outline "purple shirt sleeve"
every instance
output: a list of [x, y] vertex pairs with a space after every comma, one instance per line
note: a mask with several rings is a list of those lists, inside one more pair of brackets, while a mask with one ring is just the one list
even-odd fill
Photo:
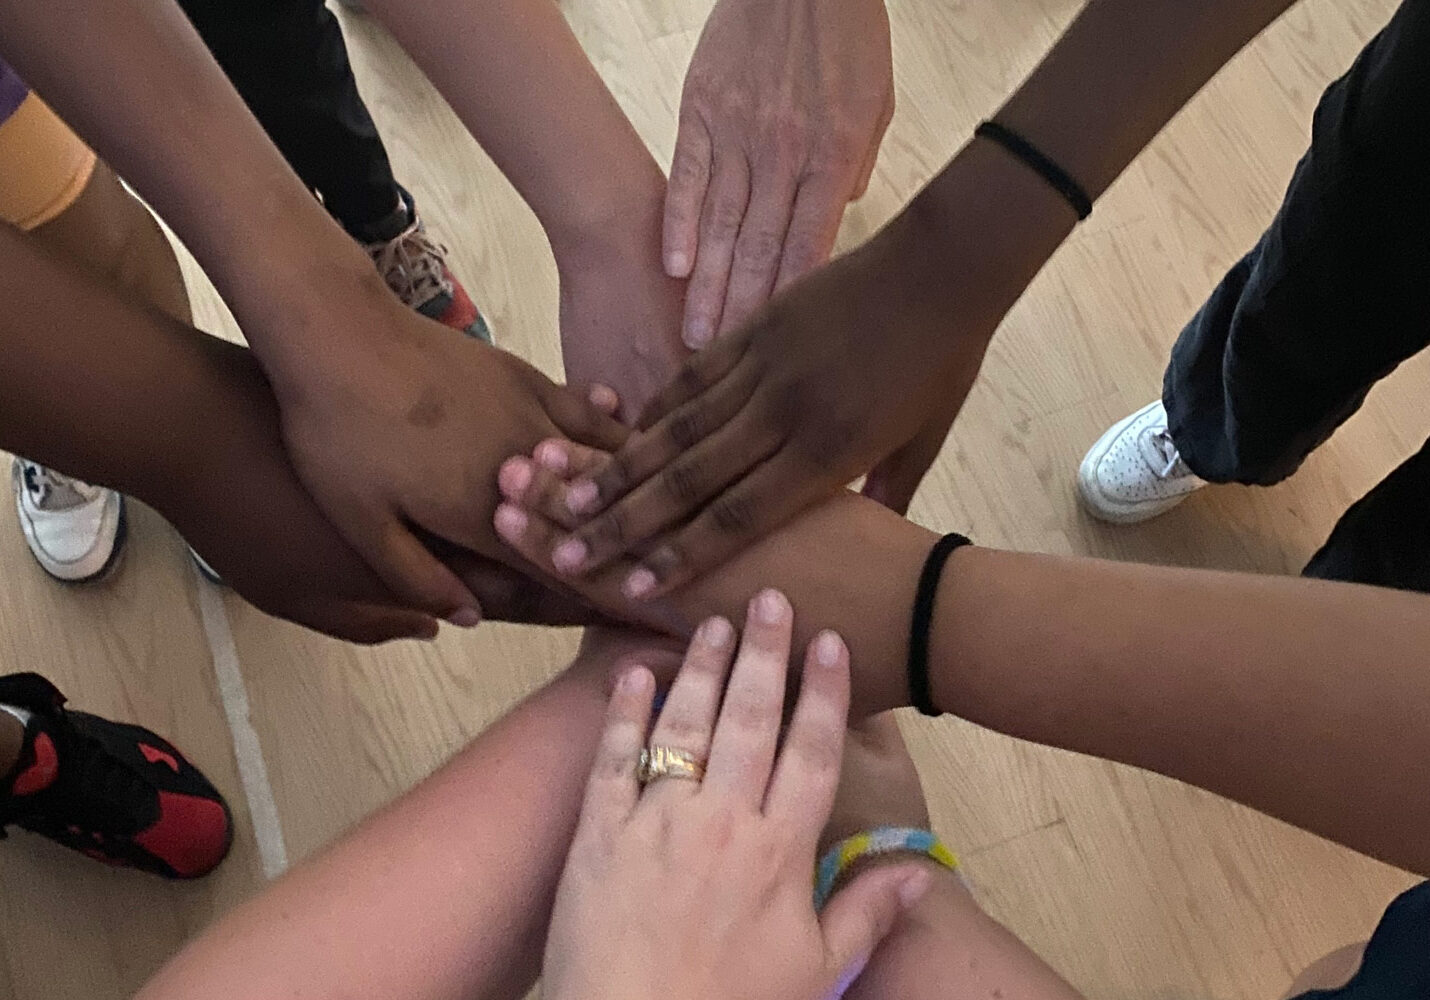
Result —
[[26, 85], [7, 64], [0, 62], [0, 124], [4, 123], [16, 110], [29, 94], [29, 89]]

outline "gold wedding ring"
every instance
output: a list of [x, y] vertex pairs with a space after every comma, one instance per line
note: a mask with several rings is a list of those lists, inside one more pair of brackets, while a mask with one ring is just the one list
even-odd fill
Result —
[[663, 778], [671, 778], [701, 782], [705, 774], [705, 763], [686, 751], [668, 746], [657, 745], [642, 749], [637, 772], [639, 784], [646, 785]]

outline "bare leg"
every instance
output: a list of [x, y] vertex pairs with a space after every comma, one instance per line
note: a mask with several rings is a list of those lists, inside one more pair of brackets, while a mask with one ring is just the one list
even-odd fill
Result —
[[[1021, 1000], [1082, 1000], [1081, 996], [1010, 932], [982, 911], [960, 879], [932, 862], [928, 864], [938, 873], [921, 901], [903, 917], [847, 993], [848, 1000], [970, 1000], [989, 997], [1015, 997]], [[930, 818], [919, 777], [892, 712], [871, 717], [849, 731], [838, 800], [825, 837], [829, 844], [859, 831], [887, 825], [928, 828]]]

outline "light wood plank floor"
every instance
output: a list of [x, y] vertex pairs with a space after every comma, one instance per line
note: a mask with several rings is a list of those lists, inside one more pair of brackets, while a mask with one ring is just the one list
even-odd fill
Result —
[[[8, 513], [0, 520], [0, 654], [4, 669], [40, 669], [61, 683], [80, 707], [144, 722], [180, 742], [229, 794], [242, 828], [232, 861], [210, 882], [177, 888], [103, 869], [22, 835], [0, 845], [0, 1000], [100, 1000], [128, 995], [179, 942], [262, 883], [265, 871], [309, 854], [371, 809], [404, 791], [571, 655], [575, 635], [498, 626], [424, 645], [357, 650], [273, 621], [197, 580], [178, 541], [154, 514], [139, 510], [124, 571], [101, 590], [59, 589], [30, 560]], [[923, 524], [968, 531], [988, 545], [1280, 573], [1298, 570], [1346, 506], [1422, 443], [1426, 362], [1406, 364], [1293, 480], [1272, 490], [1209, 490], [1156, 523], [1116, 531], [1089, 522], [1074, 502], [1073, 471], [1084, 449], [1109, 423], [1157, 394], [1166, 352], [1180, 325], [1267, 223], [1306, 140], [1315, 98], [1391, 12], [1391, 0], [1308, 0], [1241, 56], [1166, 132], [1113, 189], [1010, 316], [956, 429], [912, 510]], [[906, 720], [941, 830], [963, 851], [983, 902], [1093, 997], [1270, 1000], [1312, 959], [1368, 932], [1381, 908], [1409, 877], [1180, 784], [1072, 755], [1033, 748], [958, 723]], [[535, 221], [396, 46], [367, 18], [344, 15], [359, 76], [399, 171], [507, 346], [557, 374], [555, 272]], [[850, 210], [840, 243], [847, 248], [869, 235], [933, 172], [1034, 63], [1078, 7], [1074, 0], [891, 0], [899, 105], [867, 198]], [[615, 93], [663, 161], [669, 161], [681, 74], [708, 5], [652, 0], [568, 0], [565, 10]], [[254, 812], [276, 818], [260, 851], [215, 678], [216, 659], [242, 672], [266, 775], [258, 775]], [[197, 313], [208, 329], [232, 331], [220, 308], [195, 276]]]

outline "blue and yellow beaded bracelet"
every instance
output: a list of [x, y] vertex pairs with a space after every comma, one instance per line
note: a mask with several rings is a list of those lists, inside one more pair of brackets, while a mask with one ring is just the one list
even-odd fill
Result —
[[822, 910], [844, 876], [855, 863], [865, 858], [898, 853], [930, 858], [956, 874], [959, 870], [959, 863], [955, 855], [934, 833], [925, 829], [901, 827], [882, 827], [856, 834], [832, 846], [818, 862], [815, 874], [814, 902], [816, 910]]

